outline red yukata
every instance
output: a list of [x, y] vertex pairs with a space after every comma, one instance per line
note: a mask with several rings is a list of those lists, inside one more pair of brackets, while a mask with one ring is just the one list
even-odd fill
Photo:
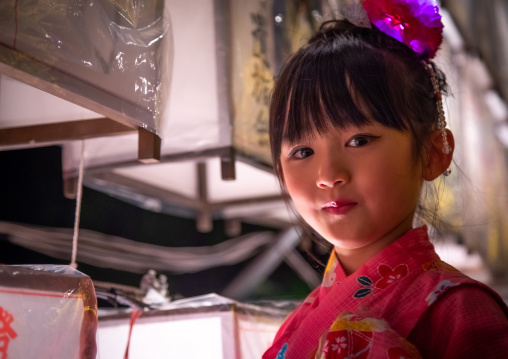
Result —
[[433, 358], [508, 358], [508, 308], [499, 295], [486, 286], [466, 276], [440, 260], [428, 238], [426, 227], [419, 227], [410, 231], [376, 255], [350, 276], [346, 276], [333, 251], [328, 263], [321, 286], [315, 289], [289, 317], [279, 330], [271, 347], [263, 354], [263, 359], [314, 359]]

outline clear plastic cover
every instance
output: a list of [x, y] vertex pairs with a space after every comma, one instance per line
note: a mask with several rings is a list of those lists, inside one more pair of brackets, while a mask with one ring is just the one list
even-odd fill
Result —
[[0, 358], [43, 358], [66, 359], [95, 359], [97, 355], [96, 335], [98, 319], [97, 314], [97, 302], [92, 281], [88, 276], [68, 266], [60, 265], [0, 265]]
[[28, 1], [6, 0], [0, 2], [0, 43], [13, 50], [9, 55], [15, 57], [12, 62], [25, 65], [24, 71], [63, 90], [63, 98], [68, 91], [84, 106], [117, 120], [123, 120], [158, 134], [169, 87], [172, 43], [169, 18], [165, 16], [163, 0], [124, 1], [120, 0], [72, 0]]

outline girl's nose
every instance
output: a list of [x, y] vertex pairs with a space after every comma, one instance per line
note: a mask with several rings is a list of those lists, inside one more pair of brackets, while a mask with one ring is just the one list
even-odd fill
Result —
[[334, 186], [341, 185], [349, 181], [350, 174], [345, 163], [336, 158], [331, 158], [327, 160], [322, 162], [318, 171], [318, 175], [316, 181], [317, 186], [324, 189], [327, 188], [333, 188]]

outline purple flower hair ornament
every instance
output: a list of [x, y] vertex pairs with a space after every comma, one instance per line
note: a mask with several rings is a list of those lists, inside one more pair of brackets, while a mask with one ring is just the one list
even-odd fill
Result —
[[363, 0], [362, 5], [371, 23], [390, 36], [405, 44], [428, 60], [434, 57], [442, 41], [442, 34], [443, 26], [436, 1], [434, 0]]

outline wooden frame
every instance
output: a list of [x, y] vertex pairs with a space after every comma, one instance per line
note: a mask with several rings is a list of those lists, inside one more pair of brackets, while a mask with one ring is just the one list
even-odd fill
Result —
[[0, 146], [25, 145], [31, 145], [49, 142], [57, 142], [71, 140], [80, 140], [90, 138], [108, 136], [122, 135], [136, 132], [135, 128], [121, 124], [108, 118], [97, 118], [99, 119], [82, 120], [48, 124], [19, 127], [0, 129]]

